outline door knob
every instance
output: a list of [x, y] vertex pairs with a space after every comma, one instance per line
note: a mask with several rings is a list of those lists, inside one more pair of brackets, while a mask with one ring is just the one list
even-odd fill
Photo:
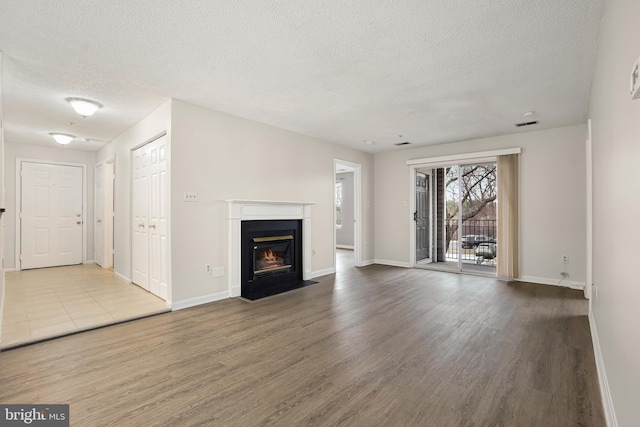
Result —
[[97, 220], [97, 223], [101, 223], [102, 221], [101, 220]]
[[82, 221], [77, 221], [76, 224], [80, 225], [81, 223], [82, 225]]
[[150, 230], [151, 228], [155, 229], [157, 227], [153, 224], [149, 225]]
[[141, 227], [144, 228], [144, 224], [142, 223], [137, 225], [139, 226], [137, 227]]

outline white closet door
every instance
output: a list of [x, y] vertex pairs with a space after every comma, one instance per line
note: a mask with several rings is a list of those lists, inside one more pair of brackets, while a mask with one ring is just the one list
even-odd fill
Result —
[[132, 209], [133, 213], [132, 224], [133, 233], [132, 252], [133, 282], [166, 300], [168, 296], [168, 259], [167, 226], [168, 196], [167, 163], [168, 150], [166, 135], [134, 151], [133, 156], [133, 188]]
[[143, 146], [133, 152], [133, 166], [132, 177], [133, 181], [132, 190], [132, 282], [149, 291], [149, 240], [147, 231], [148, 223], [149, 199], [149, 157], [148, 146]]
[[82, 167], [26, 162], [21, 162], [21, 241], [20, 268], [25, 269], [78, 264], [82, 264], [83, 230], [82, 219], [83, 188]]
[[104, 207], [104, 166], [101, 164], [96, 166], [95, 171], [94, 184], [95, 182], [94, 201], [95, 199], [94, 208], [94, 259], [95, 263], [101, 266], [104, 266], [104, 229], [103, 225]]
[[163, 299], [167, 300], [167, 255], [168, 251], [167, 244], [167, 152], [166, 137], [163, 137], [149, 144], [149, 156], [150, 160], [149, 175], [150, 182], [149, 203], [149, 232], [150, 280], [150, 291]]

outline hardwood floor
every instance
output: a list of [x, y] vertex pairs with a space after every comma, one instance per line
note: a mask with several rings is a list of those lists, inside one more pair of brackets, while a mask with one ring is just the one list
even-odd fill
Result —
[[66, 337], [0, 353], [0, 403], [70, 403], [71, 426], [304, 426], [316, 425], [401, 426], [605, 426], [587, 317], [587, 302], [579, 291], [542, 285], [503, 282], [490, 278], [374, 265], [359, 269], [340, 269], [338, 274], [317, 279], [321, 283], [253, 303], [231, 299]]

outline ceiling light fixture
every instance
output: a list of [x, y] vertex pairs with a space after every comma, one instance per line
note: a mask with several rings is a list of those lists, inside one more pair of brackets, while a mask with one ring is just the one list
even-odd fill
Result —
[[60, 145], [65, 145], [69, 144], [72, 140], [76, 138], [74, 135], [62, 133], [57, 133], [53, 132], [48, 134], [53, 137], [57, 143], [62, 144]]
[[102, 107], [102, 104], [91, 100], [80, 98], [67, 98], [66, 100], [72, 107], [77, 113], [85, 118], [92, 115], [99, 109]]

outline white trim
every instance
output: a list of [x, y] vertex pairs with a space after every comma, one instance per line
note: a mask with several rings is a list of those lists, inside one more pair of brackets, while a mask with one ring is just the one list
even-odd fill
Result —
[[347, 245], [337, 244], [334, 246], [338, 249], [345, 249], [352, 250], [354, 249], [354, 245]]
[[5, 268], [4, 270], [5, 274], [7, 272], [11, 272], [16, 271], [16, 268]]
[[170, 303], [170, 307], [172, 311], [180, 310], [196, 306], [213, 302], [229, 298], [228, 292], [224, 291], [225, 292], [220, 292], [182, 300]]
[[368, 260], [363, 260], [361, 263], [360, 267], [363, 267], [375, 264], [375, 260], [371, 260], [372, 259]]
[[[525, 282], [539, 284], [555, 286], [571, 288], [572, 289], [584, 290], [585, 284], [584, 282], [571, 281], [558, 279], [548, 278], [529, 276], [521, 276], [520, 278], [514, 279], [505, 279], [508, 280], [513, 280], [521, 282]], [[501, 280], [506, 280], [503, 278], [497, 278]]]
[[595, 359], [601, 394], [602, 403], [607, 427], [617, 427], [618, 425], [612, 398], [605, 369], [605, 367], [600, 345], [595, 319], [592, 311], [590, 308], [588, 315], [589, 324], [591, 333]]
[[[337, 174], [338, 165], [342, 165], [352, 170], [354, 176], [353, 183], [354, 211], [354, 243], [353, 247], [354, 253], [354, 266], [358, 267], [362, 266], [362, 250], [363, 246], [362, 237], [362, 220], [363, 216], [362, 211], [362, 165], [357, 163], [338, 159], [334, 159], [333, 181], [334, 195], [332, 205], [333, 210], [332, 212], [333, 224], [335, 224], [335, 214], [336, 210], [335, 203], [335, 178]], [[336, 268], [336, 253], [337, 241], [335, 229], [333, 230], [333, 267]]]
[[409, 262], [396, 261], [390, 260], [379, 259], [375, 259], [373, 263], [377, 264], [405, 268], [411, 268], [411, 266]]
[[478, 161], [478, 159], [495, 157], [503, 155], [518, 154], [522, 152], [522, 148], [511, 148], [509, 149], [504, 149], [480, 152], [459, 154], [427, 158], [423, 158], [408, 160], [406, 161], [406, 165], [418, 165], [438, 163], [445, 163], [458, 162], [469, 160]]
[[335, 268], [329, 268], [327, 269], [314, 271], [310, 273], [309, 279], [311, 279], [327, 275], [333, 274], [337, 273]]
[[91, 259], [93, 260], [88, 260], [85, 262], [83, 263], [86, 264], [95, 264], [95, 260]]
[[132, 283], [131, 279], [116, 271], [114, 271], [114, 276], [118, 278], [127, 282], [128, 283]]
[[589, 306], [591, 307], [592, 280], [593, 266], [593, 172], [592, 151], [591, 128], [591, 118], [587, 123], [587, 128], [585, 144], [586, 158], [586, 275], [585, 298], [590, 299]]
[[14, 245], [15, 255], [14, 262], [16, 270], [22, 270], [20, 256], [21, 228], [20, 215], [22, 191], [22, 182], [21, 178], [22, 166], [22, 162], [34, 163], [65, 166], [78, 167], [82, 167], [82, 217], [83, 221], [82, 226], [82, 263], [87, 264], [87, 197], [87, 164], [81, 163], [68, 162], [25, 158], [16, 158], [15, 183], [16, 187], [15, 196], [15, 238]]

